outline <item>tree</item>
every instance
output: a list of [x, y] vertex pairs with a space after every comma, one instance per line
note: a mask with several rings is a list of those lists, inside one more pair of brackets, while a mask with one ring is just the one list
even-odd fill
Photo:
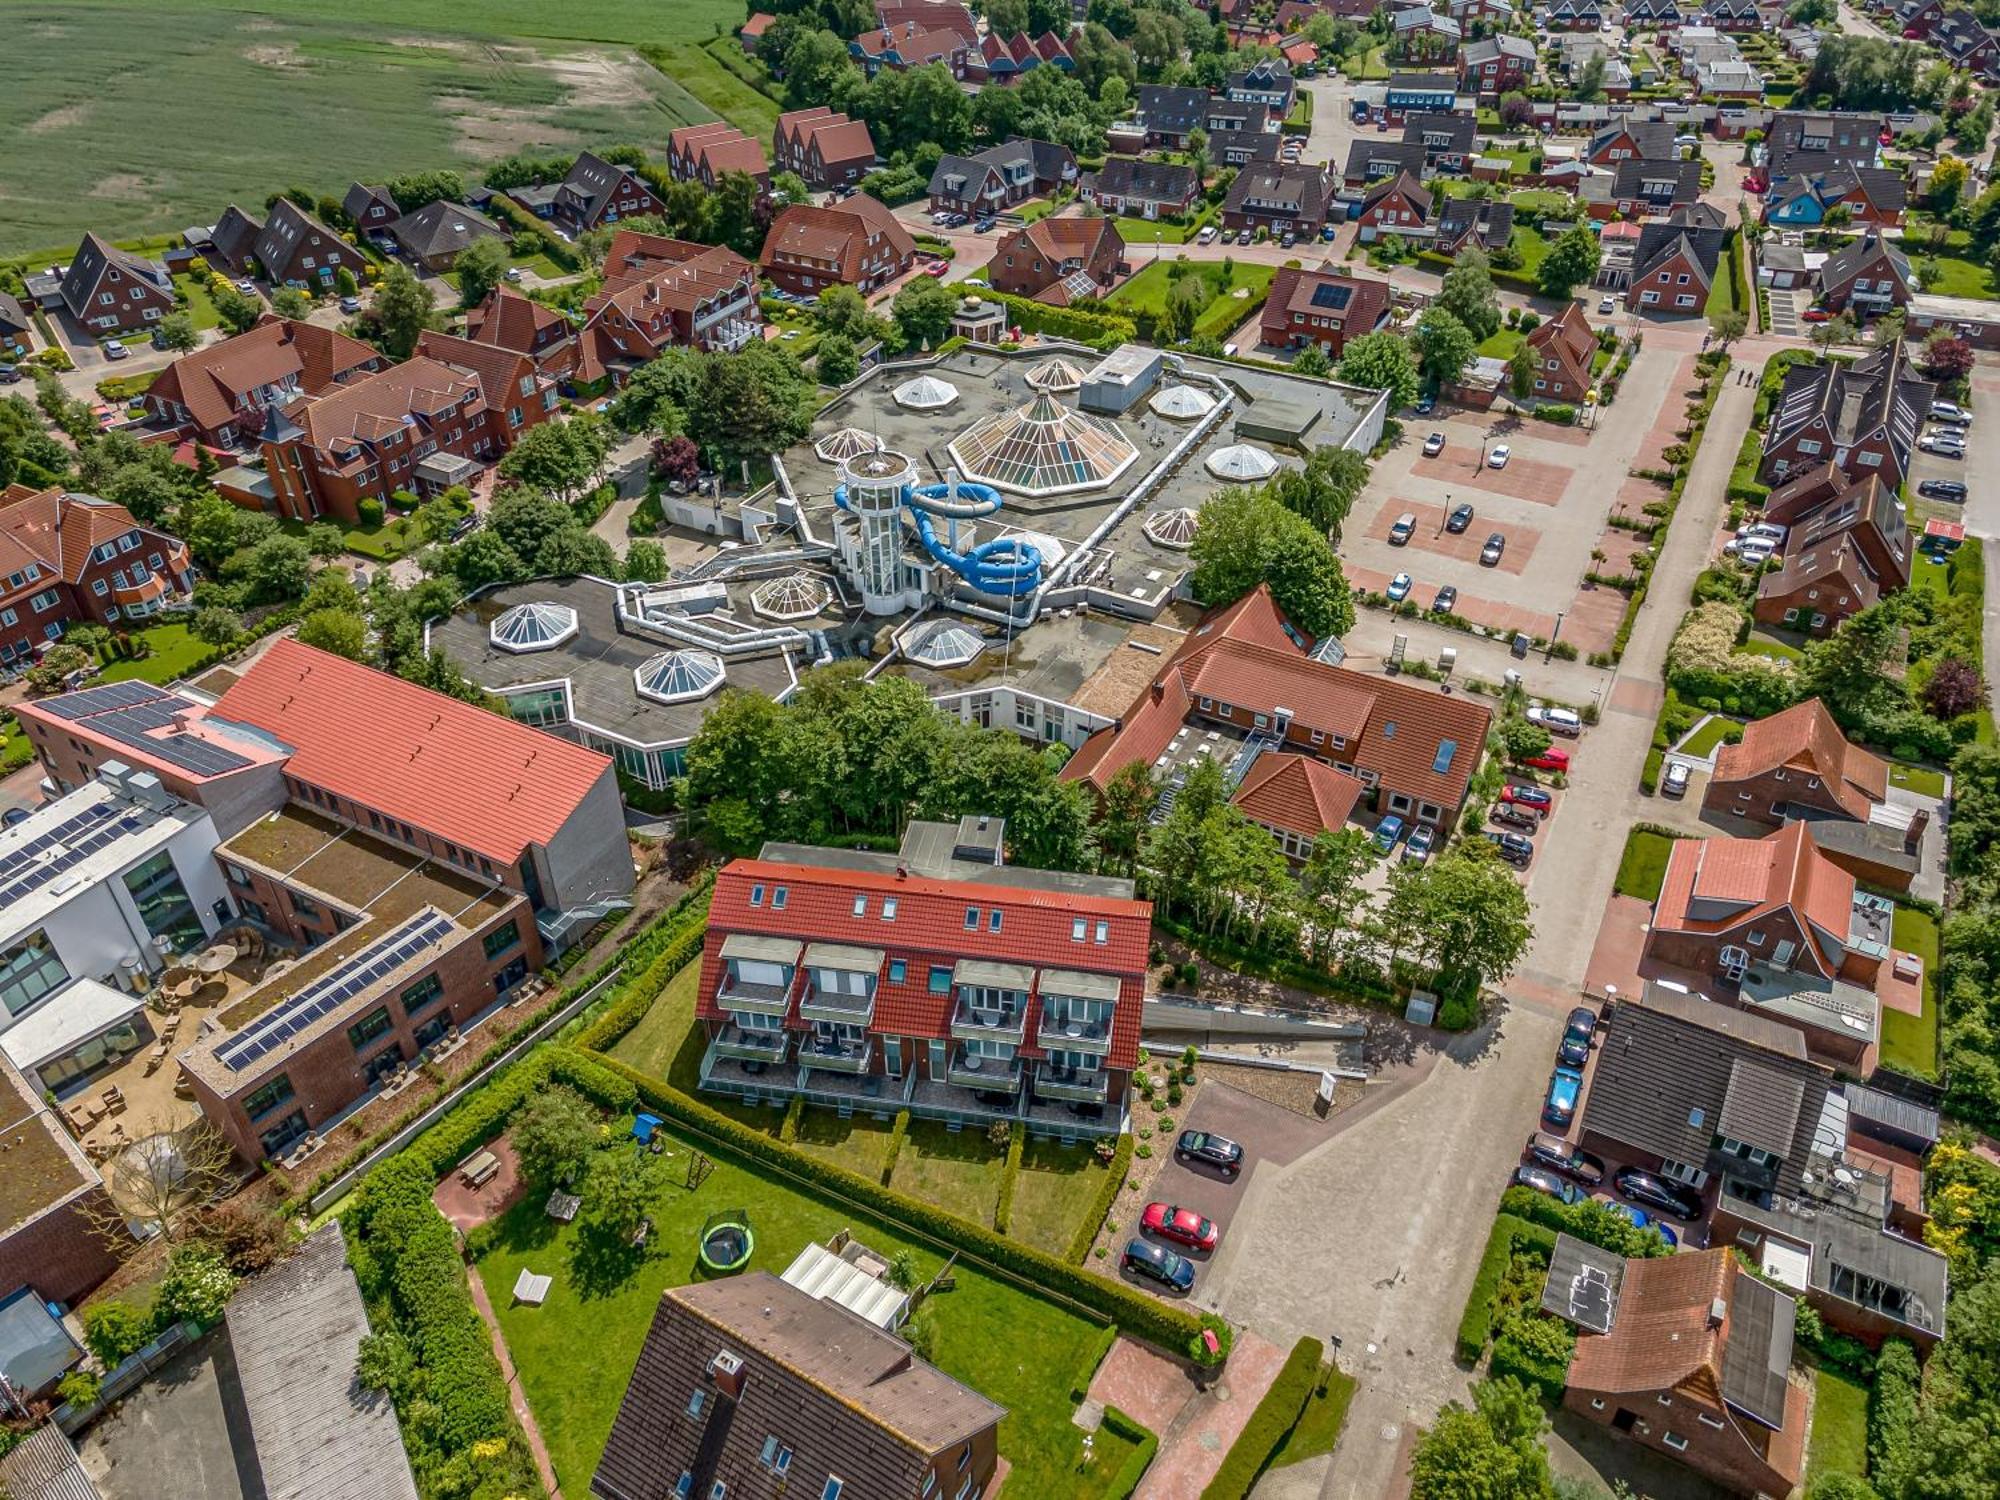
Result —
[[1196, 597], [1207, 605], [1229, 604], [1262, 582], [1268, 582], [1277, 606], [1302, 630], [1316, 637], [1344, 635], [1353, 626], [1354, 610], [1346, 578], [1324, 533], [1263, 491], [1225, 490], [1204, 504], [1190, 557], [1193, 564], [1192, 585]]
[[460, 299], [462, 306], [470, 308], [482, 303], [495, 288], [501, 285], [509, 262], [508, 244], [499, 237], [488, 236], [476, 239], [459, 253], [452, 267], [459, 280]]
[[1711, 326], [1721, 348], [1726, 349], [1748, 331], [1748, 315], [1746, 311], [1733, 308], [1712, 314], [1710, 320]]
[[453, 547], [438, 549], [437, 563], [452, 574], [462, 589], [469, 592], [497, 583], [518, 580], [527, 576], [528, 569], [518, 553], [499, 535], [488, 527], [475, 531], [462, 542]]
[[1940, 383], [1953, 383], [1969, 377], [1975, 365], [1976, 355], [1969, 341], [1940, 329], [1930, 335], [1923, 345], [1918, 357], [1918, 364], [1925, 378]]
[[1604, 53], [1598, 52], [1588, 57], [1576, 75], [1572, 86], [1576, 101], [1586, 103], [1595, 102], [1603, 98], [1607, 59]]
[[1420, 372], [1432, 383], [1439, 386], [1453, 384], [1476, 356], [1478, 340], [1460, 320], [1442, 307], [1434, 304], [1419, 319], [1414, 335]]
[[1411, 1458], [1411, 1500], [1545, 1500], [1554, 1493], [1546, 1454], [1539, 1439], [1548, 1424], [1532, 1392], [1509, 1376], [1474, 1386], [1472, 1409], [1454, 1401], [1445, 1405]]
[[1986, 686], [1977, 668], [1962, 660], [1950, 657], [1939, 660], [1918, 696], [1926, 711], [1936, 718], [1948, 721], [1977, 708], [1986, 699]]
[[1322, 831], [1316, 838], [1300, 875], [1303, 909], [1302, 940], [1310, 956], [1321, 963], [1337, 949], [1340, 941], [1356, 925], [1355, 919], [1370, 897], [1363, 880], [1380, 860], [1366, 831], [1357, 827]]
[[1069, 34], [1068, 43], [1076, 68], [1076, 76], [1087, 92], [1094, 96], [1100, 93], [1111, 80], [1120, 80], [1128, 89], [1137, 82], [1137, 66], [1133, 53], [1103, 26], [1091, 21], [1078, 31]]
[[813, 199], [812, 191], [798, 174], [788, 171], [772, 174], [770, 192], [774, 208], [781, 208], [797, 204], [810, 203]]
[[775, 345], [759, 342], [732, 356], [707, 360], [701, 392], [690, 430], [725, 462], [732, 464], [782, 451], [809, 434], [818, 403], [816, 386], [804, 376], [790, 353]]
[[79, 1200], [91, 1231], [109, 1245], [129, 1245], [135, 1223], [149, 1234], [157, 1232], [170, 1243], [184, 1238], [186, 1216], [219, 1193], [232, 1178], [235, 1166], [234, 1152], [227, 1140], [203, 1118], [178, 1126], [163, 1116], [148, 1121], [132, 1135], [141, 1144], [118, 1152], [101, 1167], [106, 1195], [92, 1206], [89, 1200]]
[[694, 349], [676, 348], [667, 350], [635, 371], [607, 414], [617, 430], [630, 434], [648, 433], [668, 438], [685, 431], [689, 413], [698, 405], [707, 362], [712, 357]]
[[604, 1138], [604, 1127], [597, 1109], [579, 1094], [566, 1086], [553, 1084], [545, 1086], [529, 1098], [515, 1118], [510, 1137], [525, 1178], [538, 1186], [549, 1187], [572, 1181]]
[[603, 419], [592, 412], [577, 412], [566, 420], [540, 423], [521, 434], [499, 465], [500, 476], [511, 481], [543, 490], [568, 504], [593, 485], [609, 453], [610, 439]]
[[760, 191], [754, 179], [743, 171], [724, 172], [707, 202], [704, 218], [704, 238], [709, 242], [726, 246], [746, 256], [755, 256], [763, 236], [759, 212]]
[[1134, 871], [1147, 826], [1161, 793], [1146, 762], [1138, 761], [1120, 768], [1107, 783], [1099, 805], [1096, 832], [1101, 866], [1127, 872]]
[[245, 333], [256, 324], [263, 311], [262, 305], [254, 298], [244, 293], [228, 282], [222, 282], [211, 292], [211, 298], [223, 327], [233, 334]]
[[366, 660], [367, 624], [361, 616], [346, 610], [328, 608], [312, 611], [301, 620], [296, 637], [303, 643], [355, 661]]
[[1831, 714], [1846, 726], [1898, 691], [1886, 670], [1899, 645], [1900, 613], [1890, 602], [1870, 607], [1842, 622], [1831, 635], [1808, 645], [1799, 677], [1799, 697], [1821, 697]]
[[402, 264], [393, 262], [386, 272], [362, 321], [373, 329], [384, 351], [397, 360], [409, 359], [421, 334], [437, 325], [434, 293]]
[[1525, 92], [1513, 91], [1501, 95], [1498, 104], [1498, 112], [1502, 125], [1509, 130], [1519, 130], [1533, 119], [1533, 106]]
[[218, 568], [239, 547], [239, 519], [244, 513], [230, 502], [211, 492], [193, 498], [183, 510], [179, 531], [197, 561], [207, 568]]
[[859, 359], [852, 342], [843, 335], [829, 333], [822, 335], [815, 358], [815, 372], [821, 384], [833, 387], [843, 387], [859, 375]]
[[1970, 174], [1968, 163], [1955, 156], [1947, 154], [1940, 157], [1933, 170], [1929, 185], [1929, 197], [1932, 210], [1941, 217], [1949, 216], [1956, 207], [1969, 180]]
[[958, 306], [957, 298], [935, 278], [921, 277], [906, 284], [896, 295], [892, 304], [892, 314], [905, 345], [913, 349], [934, 347], [948, 336], [951, 320]]
[[1537, 366], [1535, 351], [1525, 344], [1517, 348], [1508, 363], [1509, 391], [1517, 400], [1526, 400], [1532, 392]]
[[881, 337], [886, 330], [885, 322], [870, 311], [866, 299], [855, 286], [840, 284], [822, 290], [813, 309], [813, 316], [822, 333], [839, 335], [858, 345]]
[[1369, 472], [1367, 459], [1350, 449], [1321, 446], [1313, 449], [1301, 469], [1281, 469], [1265, 486], [1267, 493], [1337, 543], [1342, 525], [1366, 483]]
[[546, 538], [534, 558], [534, 571], [540, 575], [556, 577], [571, 577], [587, 575], [616, 581], [621, 567], [609, 541], [579, 524], [572, 524]]
[[1446, 272], [1434, 305], [1450, 313], [1472, 333], [1476, 343], [1491, 337], [1501, 328], [1502, 315], [1492, 281], [1488, 257], [1475, 247], [1459, 251], [1450, 271]]
[[1560, 236], [1545, 256], [1538, 274], [1538, 287], [1544, 295], [1559, 300], [1568, 300], [1576, 286], [1589, 283], [1595, 278], [1600, 264], [1600, 247], [1596, 236], [1584, 225], [1577, 225]]
[[190, 631], [198, 639], [211, 646], [219, 648], [232, 644], [242, 633], [242, 619], [234, 610], [218, 606], [209, 606], [196, 610], [190, 625]]
[[312, 299], [301, 289], [288, 286], [276, 288], [271, 297], [271, 307], [279, 316], [289, 320], [302, 320], [308, 317], [312, 310]]
[[654, 471], [662, 480], [691, 487], [698, 481], [700, 470], [700, 453], [694, 442], [686, 436], [677, 436], [665, 439], [656, 439], [651, 448], [651, 458]]
[[1411, 953], [1443, 980], [1471, 976], [1490, 984], [1508, 977], [1533, 936], [1526, 895], [1519, 881], [1484, 841], [1456, 846], [1424, 865], [1414, 867], [1405, 881], [1392, 883], [1389, 906], [1406, 901], [1415, 939]]
[[496, 497], [488, 515], [487, 528], [524, 560], [534, 560], [548, 538], [576, 525], [575, 513], [560, 501], [533, 489], [523, 487], [508, 490]]
[[1311, 378], [1326, 378], [1333, 373], [1333, 363], [1322, 344], [1315, 341], [1306, 344], [1294, 354], [1290, 367], [1294, 374]]
[[606, 1236], [629, 1241], [660, 1198], [666, 1185], [666, 1158], [643, 1150], [626, 1150], [600, 1157], [590, 1170], [584, 1217], [587, 1226]]
[[1339, 378], [1344, 383], [1388, 391], [1390, 411], [1398, 410], [1415, 400], [1419, 386], [1416, 363], [1407, 341], [1395, 332], [1368, 333], [1347, 342], [1338, 367]]
[[263, 600], [284, 600], [298, 598], [304, 594], [310, 582], [312, 570], [312, 559], [304, 540], [295, 537], [279, 535], [270, 537], [257, 544], [248, 557], [247, 577], [256, 596]]
[[344, 264], [336, 268], [335, 289], [337, 295], [344, 297], [356, 295], [359, 290], [359, 284], [353, 271]]
[[131, 1304], [116, 1300], [105, 1300], [86, 1306], [81, 1313], [86, 1347], [110, 1370], [144, 1347], [153, 1337], [152, 1319]]
[[1517, 763], [1530, 759], [1547, 751], [1552, 743], [1550, 732], [1541, 725], [1525, 718], [1509, 717], [1501, 722], [1497, 732], [1509, 759]]
[[467, 194], [462, 174], [453, 169], [433, 169], [389, 179], [384, 185], [400, 210], [409, 215], [433, 202], [462, 202]]
[[162, 318], [156, 330], [156, 336], [168, 350], [179, 352], [194, 350], [199, 345], [199, 335], [191, 315], [184, 311], [177, 311]]
[[622, 576], [625, 581], [638, 582], [662, 582], [668, 577], [669, 567], [663, 548], [659, 542], [644, 537], [629, 542], [623, 562]]
[[1820, 345], [1822, 360], [1836, 346], [1853, 343], [1857, 335], [1857, 324], [1852, 314], [1844, 310], [1834, 314], [1825, 321], [1814, 326], [1810, 335], [1814, 342]]

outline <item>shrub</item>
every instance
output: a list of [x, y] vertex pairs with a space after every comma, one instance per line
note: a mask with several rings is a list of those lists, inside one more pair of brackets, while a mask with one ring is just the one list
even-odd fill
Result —
[[1538, 419], [1558, 425], [1573, 426], [1577, 419], [1578, 414], [1575, 406], [1559, 403], [1550, 403], [1537, 406], [1533, 410], [1533, 415]]
[[1920, 1375], [1915, 1353], [1908, 1341], [1891, 1339], [1885, 1341], [1876, 1360], [1876, 1378], [1870, 1392], [1867, 1417], [1868, 1468], [1879, 1489], [1894, 1493], [1898, 1478], [1907, 1473], [1914, 1457], [1918, 1436]]
[[[1007, 1141], [1007, 1154], [994, 1215], [993, 1228], [997, 1234], [1007, 1235], [1011, 1218], [1011, 1208], [1017, 1184], [1025, 1143], [1026, 1131], [1011, 1132]], [[994, 1122], [1003, 1126], [1007, 1122]]]
[[909, 1110], [905, 1108], [898, 1111], [893, 1121], [891, 1133], [879, 1179], [880, 1183], [886, 1187], [891, 1181], [900, 1152], [907, 1137], [910, 1120]]
[[1550, 1402], [1560, 1401], [1566, 1382], [1568, 1365], [1575, 1346], [1575, 1334], [1567, 1323], [1529, 1308], [1508, 1318], [1495, 1338], [1489, 1369], [1491, 1378], [1510, 1376], [1537, 1390]]
[[1275, 1379], [1243, 1426], [1216, 1473], [1202, 1492], [1202, 1500], [1244, 1500], [1280, 1445], [1298, 1421], [1319, 1380], [1325, 1349], [1319, 1339], [1308, 1337], [1297, 1341]]
[[385, 515], [385, 508], [382, 501], [374, 497], [365, 497], [357, 502], [357, 515], [361, 524], [366, 527], [375, 527], [382, 525]]
[[93, 1407], [102, 1396], [101, 1378], [93, 1372], [82, 1369], [73, 1369], [64, 1375], [57, 1385], [57, 1394], [62, 1401], [78, 1409]]
[[1504, 1191], [1500, 1210], [1552, 1230], [1563, 1232], [1626, 1257], [1657, 1257], [1671, 1253], [1657, 1230], [1636, 1228], [1622, 1211], [1603, 1201], [1585, 1200], [1569, 1206], [1527, 1187], [1515, 1186]]
[[1118, 1337], [1116, 1325], [1107, 1324], [1092, 1341], [1079, 1363], [1071, 1381], [1070, 1400], [1080, 1403], [1085, 1399], [1096, 1372]]
[[1555, 1241], [1554, 1231], [1506, 1212], [1497, 1215], [1476, 1274], [1456, 1336], [1455, 1355], [1467, 1367], [1477, 1363], [1490, 1339], [1497, 1296], [1517, 1243], [1531, 1244], [1547, 1253], [1552, 1253]]
[[113, 1300], [87, 1306], [81, 1314], [84, 1333], [84, 1342], [94, 1356], [108, 1368], [114, 1367], [146, 1345], [153, 1333], [152, 1320], [144, 1313], [127, 1303]]
[[787, 1107], [780, 1131], [780, 1140], [788, 1144], [794, 1143], [797, 1138], [799, 1123], [803, 1113], [805, 1102], [803, 1095], [794, 1095]]
[[1134, 1492], [1156, 1454], [1159, 1442], [1158, 1435], [1115, 1407], [1105, 1406], [1101, 1425], [1112, 1434], [1137, 1445], [1103, 1492], [1103, 1500], [1125, 1500]]
[[170, 1254], [153, 1310], [156, 1331], [179, 1321], [191, 1321], [206, 1329], [220, 1319], [237, 1281], [218, 1252], [208, 1247], [189, 1243], [176, 1247]]

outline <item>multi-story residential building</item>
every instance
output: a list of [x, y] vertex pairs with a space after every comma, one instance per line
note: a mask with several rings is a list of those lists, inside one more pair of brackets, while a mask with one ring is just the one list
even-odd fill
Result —
[[24, 663], [78, 620], [108, 625], [147, 617], [191, 602], [194, 570], [184, 543], [165, 532], [139, 525], [123, 505], [57, 488], [39, 491], [15, 485], [0, 493], [0, 665]]
[[1865, 319], [1909, 304], [1916, 280], [1904, 251], [1871, 229], [1828, 256], [1820, 272], [1821, 302], [1832, 311], [1845, 311]]
[[27, 1290], [36, 1305], [78, 1302], [117, 1268], [122, 1247], [102, 1236], [98, 1227], [115, 1216], [99, 1174], [45, 1095], [0, 1053], [0, 1120], [8, 1136], [7, 1171], [0, 1199], [0, 1286]]
[[993, 214], [1012, 207], [1032, 197], [1048, 194], [1076, 183], [1078, 174], [1074, 155], [1067, 147], [1021, 137], [970, 156], [943, 155], [929, 183], [929, 197], [933, 211], [959, 211], [971, 214]]
[[602, 1500], [775, 1495], [786, 1492], [819, 1500], [975, 1500], [989, 1491], [997, 1466], [997, 1428], [1006, 1411], [917, 1357], [907, 1342], [856, 1312], [763, 1270], [671, 1289], [663, 1293], [590, 1488]]
[[1266, 106], [1274, 116], [1281, 118], [1290, 112], [1296, 93], [1296, 82], [1287, 63], [1281, 58], [1263, 58], [1247, 68], [1229, 74], [1224, 91], [1229, 99], [1242, 103], [1260, 103]]
[[1819, 226], [1837, 208], [1843, 208], [1855, 224], [1893, 227], [1903, 223], [1909, 188], [1900, 172], [1887, 168], [1856, 166], [1839, 161], [1825, 168], [1795, 173], [1765, 195], [1762, 215], [1765, 222], [1785, 226]]
[[576, 328], [562, 313], [504, 285], [495, 288], [484, 301], [466, 313], [465, 337], [471, 341], [527, 355], [541, 374], [560, 381], [574, 376], [581, 353]]
[[1543, 29], [1550, 32], [1565, 31], [1578, 31], [1595, 32], [1601, 31], [1604, 23], [1604, 11], [1598, 0], [1554, 0], [1547, 8], [1543, 23]]
[[1264, 230], [1274, 236], [1289, 232], [1301, 236], [1316, 235], [1324, 223], [1333, 194], [1325, 167], [1300, 165], [1259, 166], [1243, 168], [1232, 182], [1221, 213], [1224, 225], [1235, 230]]
[[920, 29], [924, 23], [913, 16], [898, 27], [866, 31], [849, 42], [850, 53], [871, 80], [883, 68], [899, 71], [936, 64], [946, 67], [956, 79], [964, 77], [970, 56], [978, 50], [976, 43], [968, 43], [958, 31], [947, 29]]
[[1425, 172], [1426, 154], [1421, 141], [1388, 140], [1375, 137], [1363, 137], [1351, 142], [1343, 176], [1343, 185], [1350, 190], [1363, 190], [1376, 183], [1395, 179], [1407, 174], [1413, 182], [1420, 182]]
[[1701, 163], [1673, 157], [1661, 160], [1627, 159], [1616, 164], [1609, 200], [1616, 214], [1629, 218], [1652, 215], [1669, 215], [1675, 209], [1699, 202]]
[[1431, 229], [1431, 213], [1435, 200], [1431, 190], [1423, 186], [1415, 175], [1405, 172], [1392, 179], [1379, 182], [1365, 194], [1355, 217], [1358, 238], [1365, 244], [1387, 234], [1428, 237]]
[[1390, 125], [1399, 124], [1413, 113], [1473, 113], [1476, 101], [1471, 95], [1461, 93], [1455, 73], [1393, 73], [1384, 86], [1383, 114]]
[[1376, 331], [1386, 321], [1391, 305], [1391, 286], [1385, 281], [1349, 276], [1324, 266], [1318, 271], [1287, 267], [1276, 271], [1260, 320], [1261, 340], [1265, 345], [1295, 349], [1313, 342], [1337, 359], [1349, 340]]
[[1526, 38], [1500, 32], [1472, 42], [1460, 54], [1458, 66], [1461, 86], [1482, 98], [1495, 97], [1502, 93], [1524, 90], [1533, 81], [1536, 59], [1534, 44]]
[[781, 210], [771, 224], [760, 258], [762, 272], [773, 284], [785, 290], [810, 296], [833, 285], [849, 285], [869, 294], [906, 273], [914, 262], [915, 242], [893, 212], [872, 196], [857, 194], [828, 207], [794, 203]]
[[266, 424], [266, 409], [319, 395], [385, 368], [387, 361], [378, 350], [337, 330], [269, 315], [248, 331], [181, 356], [159, 374], [143, 398], [150, 418], [212, 448], [232, 448], [253, 437]]
[[1895, 493], [1873, 475], [1857, 484], [1848, 485], [1794, 526], [1786, 542], [1781, 568], [1760, 575], [1752, 615], [1762, 622], [1815, 635], [1829, 635], [1841, 622], [1907, 586], [1912, 564], [1907, 510]]
[[[299, 287], [319, 292], [331, 291], [342, 268], [360, 279], [367, 264], [365, 257], [322, 221], [286, 197], [273, 202], [266, 218], [261, 221], [232, 203], [211, 231], [210, 254], [235, 276], [260, 276], [272, 284]], [[349, 195], [366, 215], [379, 206], [378, 199], [364, 203], [352, 188]], [[372, 224], [368, 232], [386, 232], [386, 225], [379, 231]]]
[[1560, 313], [1537, 326], [1524, 340], [1536, 365], [1532, 389], [1536, 396], [1563, 403], [1580, 404], [1593, 386], [1592, 367], [1599, 345], [1579, 302], [1567, 302]]
[[1045, 31], [1031, 38], [1024, 30], [1006, 39], [989, 30], [967, 54], [962, 75], [968, 84], [1006, 86], [1015, 83], [1040, 66], [1053, 65], [1065, 71], [1074, 71], [1074, 58], [1066, 42], [1055, 31]]
[[1417, 67], [1456, 66], [1458, 50], [1463, 39], [1463, 29], [1457, 19], [1433, 11], [1427, 5], [1410, 5], [1393, 11], [1390, 18], [1391, 31], [1384, 57], [1391, 63]]
[[1824, 173], [1837, 165], [1874, 169], [1880, 162], [1881, 139], [1887, 132], [1886, 118], [1879, 113], [1782, 110], [1771, 118], [1764, 147], [1763, 182], [1773, 191], [1782, 189], [1796, 176]]
[[959, 1122], [1019, 1121], [1031, 1132], [1070, 1139], [1118, 1133], [1137, 1056], [1151, 911], [1126, 881], [1004, 865], [1000, 822], [968, 817], [956, 825], [913, 822], [896, 855], [774, 844], [721, 870], [713, 898], [696, 1008], [710, 1039], [701, 1070], [702, 1088], [752, 1099], [802, 1096], [811, 1103]]
[[1081, 298], [1101, 296], [1110, 287], [1125, 256], [1126, 245], [1110, 217], [1087, 219], [1045, 217], [999, 237], [987, 273], [995, 289], [1060, 306]]
[[1198, 87], [1161, 85], [1140, 85], [1136, 91], [1136, 111], [1139, 134], [1146, 149], [1184, 150], [1191, 132], [1204, 128], [1210, 103], [1210, 92]]
[[1473, 118], [1458, 114], [1413, 113], [1405, 116], [1402, 140], [1407, 144], [1421, 145], [1424, 153], [1424, 166], [1428, 172], [1463, 172], [1477, 153], [1476, 123]]
[[1624, 294], [1627, 310], [1692, 315], [1703, 311], [1718, 272], [1725, 239], [1724, 229], [1668, 220], [1643, 223], [1632, 259], [1633, 270]]
[[1972, 10], [1958, 7], [1947, 7], [1930, 29], [1928, 40], [1941, 51], [1954, 69], [1972, 73], [1989, 82], [2000, 76], [2000, 42]]
[[681, 127], [670, 134], [668, 142], [668, 171], [676, 180], [697, 182], [713, 193], [727, 172], [741, 172], [757, 183], [761, 191], [769, 188], [770, 167], [761, 144], [736, 127], [720, 121]]
[[1320, 658], [1278, 609], [1265, 585], [1210, 615], [1112, 727], [1098, 731], [1064, 764], [1062, 778], [1083, 781], [1100, 795], [1122, 766], [1167, 760], [1169, 780], [1184, 773], [1190, 756], [1223, 756], [1236, 786], [1264, 754], [1306, 755], [1360, 782], [1367, 807], [1436, 826], [1448, 823], [1462, 806], [1491, 722], [1489, 709], [1460, 695], [1447, 696], [1412, 680], [1360, 674]]
[[1082, 177], [1079, 196], [1102, 207], [1106, 214], [1153, 219], [1188, 213], [1201, 190], [1200, 173], [1190, 164], [1142, 160], [1131, 156], [1109, 156], [1101, 168]]
[[1879, 475], [1888, 487], [1898, 490], [1908, 476], [1912, 452], [1936, 389], [1914, 373], [1900, 342], [1868, 353], [1851, 363], [1825, 362], [1796, 365], [1787, 372], [1766, 438], [1759, 479], [1774, 486], [1802, 471], [1829, 461], [1848, 475]]
[[578, 155], [569, 172], [560, 183], [519, 187], [509, 191], [508, 196], [539, 218], [552, 219], [574, 233], [610, 225], [637, 215], [662, 213], [663, 206], [645, 179], [630, 166], [608, 162], [586, 150]]
[[858, 184], [873, 167], [878, 153], [866, 124], [823, 106], [781, 114], [774, 131], [772, 161], [776, 170], [793, 172], [817, 191]]
[[163, 267], [139, 255], [124, 251], [93, 233], [86, 233], [60, 281], [59, 301], [90, 334], [98, 337], [135, 331], [150, 326], [174, 310], [176, 302], [170, 276]]
[[878, 0], [874, 7], [876, 25], [881, 29], [895, 31], [908, 29], [913, 22], [918, 31], [943, 30], [954, 34], [969, 47], [976, 45], [980, 34], [979, 26], [970, 9], [956, 0]]
[[729, 249], [621, 229], [614, 237], [606, 259], [604, 288], [585, 302], [577, 377], [592, 384], [605, 379], [620, 385], [629, 372], [671, 346], [734, 352], [758, 336], [763, 320], [757, 297], [757, 267]]

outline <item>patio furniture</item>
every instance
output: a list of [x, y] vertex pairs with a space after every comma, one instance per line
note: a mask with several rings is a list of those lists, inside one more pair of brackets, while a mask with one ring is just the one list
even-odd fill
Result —
[[94, 1113], [86, 1110], [81, 1103], [70, 1106], [66, 1111], [66, 1116], [79, 1137], [91, 1127], [97, 1117]]
[[121, 1089], [113, 1084], [102, 1091], [101, 1097], [106, 1107], [107, 1113], [114, 1114], [122, 1112], [126, 1107], [126, 1102]]
[[652, 1223], [650, 1219], [642, 1217], [632, 1233], [631, 1244], [635, 1248], [644, 1246], [650, 1234]]
[[168, 1048], [163, 1041], [148, 1050], [144, 1064], [144, 1075], [148, 1076], [157, 1071], [167, 1058]]
[[180, 1016], [176, 1013], [168, 1018], [160, 1029], [159, 1036], [163, 1042], [171, 1043], [176, 1039], [180, 1023]]
[[582, 1202], [580, 1195], [558, 1190], [551, 1193], [546, 1206], [547, 1216], [564, 1223], [573, 1222]]
[[191, 1079], [184, 1071], [176, 1075], [174, 1087], [175, 1098], [190, 1099], [194, 1098], [194, 1090]]
[[520, 1273], [514, 1286], [512, 1294], [514, 1303], [532, 1306], [542, 1305], [552, 1285], [552, 1275], [537, 1275], [524, 1268]]
[[195, 968], [204, 975], [216, 975], [227, 969], [239, 956], [237, 948], [230, 943], [218, 943], [199, 955], [195, 962]]
[[467, 1187], [475, 1189], [482, 1187], [500, 1172], [502, 1162], [491, 1150], [482, 1149], [460, 1164], [459, 1173], [462, 1181]]

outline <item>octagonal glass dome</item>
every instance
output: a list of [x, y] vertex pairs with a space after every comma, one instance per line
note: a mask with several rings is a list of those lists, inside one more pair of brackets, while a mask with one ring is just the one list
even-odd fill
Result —
[[518, 654], [524, 654], [556, 647], [574, 638], [580, 629], [577, 613], [572, 607], [547, 601], [531, 601], [511, 607], [496, 617], [489, 628], [489, 642], [498, 649]]
[[656, 654], [634, 670], [635, 686], [640, 695], [665, 704], [694, 701], [715, 693], [724, 683], [726, 674], [721, 659], [712, 653], [691, 648]]

